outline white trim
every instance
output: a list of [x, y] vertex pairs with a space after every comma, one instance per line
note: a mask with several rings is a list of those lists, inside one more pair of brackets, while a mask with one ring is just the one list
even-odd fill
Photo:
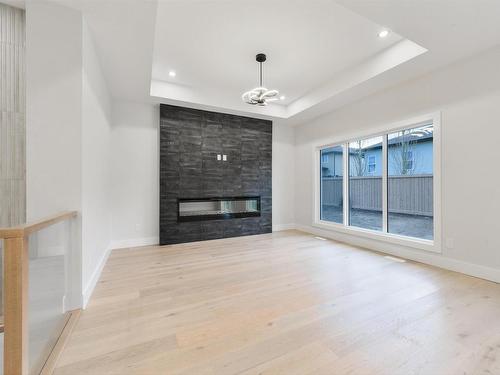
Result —
[[159, 237], [146, 237], [144, 238], [138, 238], [112, 241], [110, 247], [112, 249], [116, 249], [129, 248], [147, 246], [158, 245], [159, 243]]
[[436, 251], [441, 253], [442, 245], [442, 210], [441, 212], [442, 187], [441, 183], [442, 175], [441, 136], [441, 112], [436, 112], [433, 116], [433, 191], [433, 199], [434, 197], [433, 206], [434, 242]]
[[373, 230], [351, 226], [346, 226], [337, 223], [325, 221], [320, 221], [313, 224], [312, 226], [319, 229], [332, 231], [344, 234], [353, 235], [397, 245], [405, 246], [427, 251], [440, 253], [435, 248], [433, 241], [405, 236], [402, 236], [390, 233], [385, 233], [377, 230]]
[[295, 229], [295, 225], [294, 223], [291, 223], [287, 224], [281, 224], [273, 225], [272, 230], [274, 232], [282, 231], [291, 230]]
[[101, 258], [91, 277], [89, 281], [85, 287], [82, 296], [82, 307], [84, 310], [87, 306], [93, 292], [101, 275], [103, 269], [111, 252], [112, 248], [108, 247]]
[[319, 147], [314, 147], [313, 149], [312, 172], [313, 170], [313, 185], [312, 208], [313, 206], [312, 215], [312, 223], [316, 222], [320, 220], [321, 212], [320, 200], [321, 194], [321, 160], [319, 160], [321, 157], [321, 151]]
[[160, 242], [158, 237], [148, 237], [146, 238], [130, 239], [126, 240], [114, 241], [109, 245], [94, 271], [82, 294], [82, 308], [85, 309], [98, 282], [101, 275], [103, 269], [110, 255], [112, 250], [123, 248], [139, 247], [142, 246], [156, 245]]
[[[433, 252], [441, 253], [442, 244], [441, 233], [441, 141], [441, 112], [438, 111], [385, 125], [374, 128], [370, 131], [357, 132], [343, 137], [336, 137], [317, 143], [313, 145], [313, 196], [312, 225], [319, 228], [332, 230], [348, 234], [358, 235], [390, 243], [398, 244]], [[348, 150], [344, 150], [344, 171], [343, 175], [344, 193], [344, 223], [340, 224], [327, 222], [320, 219], [320, 208], [321, 186], [319, 171], [321, 166], [319, 156], [322, 149], [341, 145], [345, 147], [351, 141], [362, 138], [383, 137], [383, 171], [387, 172], [387, 157], [386, 153], [387, 147], [387, 134], [402, 130], [420, 126], [430, 122], [433, 124], [433, 210], [434, 236], [433, 240], [425, 240], [387, 233], [387, 173], [382, 173], [383, 183], [383, 227], [384, 231], [373, 231], [349, 226], [349, 194], [349, 172]]]
[[432, 121], [440, 125], [441, 114], [440, 110], [435, 112], [430, 113], [383, 125], [379, 125], [367, 130], [353, 132], [341, 137], [337, 136], [329, 138], [322, 138], [322, 142], [316, 142], [313, 148], [320, 149], [342, 145], [349, 142], [357, 140], [361, 138], [370, 138], [380, 136], [382, 136], [387, 133], [391, 133], [422, 125]]
[[335, 232], [298, 224], [296, 224], [296, 229], [317, 236], [322, 236], [337, 241], [369, 249], [385, 254], [396, 256], [400, 258], [411, 260], [449, 270], [495, 282], [500, 284], [500, 270], [486, 266], [457, 260], [445, 257], [440, 254], [425, 251], [421, 251], [413, 248], [396, 244], [388, 244], [385, 242], [346, 233]]
[[343, 203], [343, 224], [348, 226], [350, 219], [349, 204], [348, 200], [349, 194], [349, 178], [348, 178], [350, 171], [348, 151], [348, 147], [344, 143], [343, 147], [343, 186], [343, 195], [342, 199]]
[[382, 231], [387, 234], [388, 230], [388, 137], [386, 133], [383, 137], [382, 146], [382, 212], [383, 216], [382, 221], [383, 226]]

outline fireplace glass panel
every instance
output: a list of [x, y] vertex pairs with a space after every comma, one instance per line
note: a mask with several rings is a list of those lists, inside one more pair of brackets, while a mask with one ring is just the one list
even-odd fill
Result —
[[188, 221], [203, 220], [236, 218], [256, 216], [260, 216], [260, 197], [237, 197], [235, 198], [218, 198], [196, 199], [180, 199], [178, 203], [178, 217], [179, 221]]

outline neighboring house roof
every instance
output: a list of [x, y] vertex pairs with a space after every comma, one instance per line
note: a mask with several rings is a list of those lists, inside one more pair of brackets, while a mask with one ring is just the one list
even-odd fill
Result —
[[[406, 142], [417, 143], [424, 142], [432, 140], [433, 136], [433, 132], [426, 132], [422, 134], [408, 134], [393, 138], [388, 140], [388, 145], [392, 145], [402, 143], [403, 141]], [[381, 148], [381, 142], [379, 145], [380, 145]]]
[[[433, 137], [433, 132], [424, 132], [426, 133], [412, 134], [407, 134], [397, 137], [388, 140], [388, 146], [393, 146], [405, 142], [416, 143], [420, 143], [432, 141]], [[343, 152], [335, 150], [331, 149], [324, 149], [322, 154], [333, 154], [331, 153], [340, 154]], [[380, 142], [373, 145], [366, 147], [365, 150], [375, 149], [382, 148], [382, 143]]]

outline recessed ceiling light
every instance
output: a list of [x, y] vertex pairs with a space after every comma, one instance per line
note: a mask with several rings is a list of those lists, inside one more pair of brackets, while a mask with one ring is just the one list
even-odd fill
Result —
[[283, 94], [281, 97], [280, 95], [280, 100], [285, 100], [286, 98]]
[[171, 77], [175, 77], [176, 76], [176, 72], [174, 71], [169, 71], [169, 76]]
[[385, 29], [381, 31], [380, 31], [378, 35], [380, 38], [384, 38], [388, 36], [389, 34], [389, 30]]

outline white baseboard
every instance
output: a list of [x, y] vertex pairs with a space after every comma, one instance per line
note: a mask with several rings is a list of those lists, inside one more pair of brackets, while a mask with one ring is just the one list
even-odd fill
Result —
[[82, 307], [84, 310], [87, 306], [92, 294], [99, 279], [101, 275], [103, 269], [112, 250], [111, 246], [109, 246], [104, 253], [96, 268], [93, 273], [91, 278], [85, 287], [82, 297]]
[[101, 275], [103, 269], [107, 261], [112, 250], [117, 249], [136, 247], [152, 245], [156, 245], [159, 241], [159, 237], [150, 237], [148, 238], [143, 238], [131, 239], [116, 241], [112, 241], [106, 250], [93, 273], [91, 278], [85, 287], [82, 297], [82, 306], [84, 310], [87, 306], [89, 301], [97, 283]]
[[337, 241], [369, 249], [407, 259], [449, 270], [484, 279], [495, 282], [500, 283], [500, 269], [493, 268], [485, 266], [462, 261], [443, 256], [443, 255], [415, 249], [401, 245], [391, 244], [347, 234], [330, 231], [309, 226], [296, 224], [295, 227], [297, 230], [324, 237]]
[[287, 230], [291, 230], [295, 229], [295, 224], [291, 223], [287, 224], [283, 224], [273, 225], [272, 229], [273, 231], [274, 232]]
[[138, 238], [122, 240], [112, 241], [110, 247], [112, 249], [119, 249], [137, 247], [145, 246], [158, 245], [159, 243], [159, 237], [147, 237], [143, 238]]
[[[281, 224], [273, 226], [273, 231], [279, 231], [295, 229], [308, 233], [357, 246], [396, 256], [402, 258], [419, 262], [468, 275], [500, 283], [500, 270], [498, 269], [462, 261], [443, 256], [439, 254], [423, 251], [400, 245], [390, 244], [366, 238], [326, 230], [304, 225], [296, 224]], [[154, 245], [158, 244], [158, 237], [144, 238], [117, 241], [113, 241], [106, 251], [93, 274], [83, 293], [83, 308], [86, 308], [87, 304], [98, 281], [112, 249], [116, 249]]]

